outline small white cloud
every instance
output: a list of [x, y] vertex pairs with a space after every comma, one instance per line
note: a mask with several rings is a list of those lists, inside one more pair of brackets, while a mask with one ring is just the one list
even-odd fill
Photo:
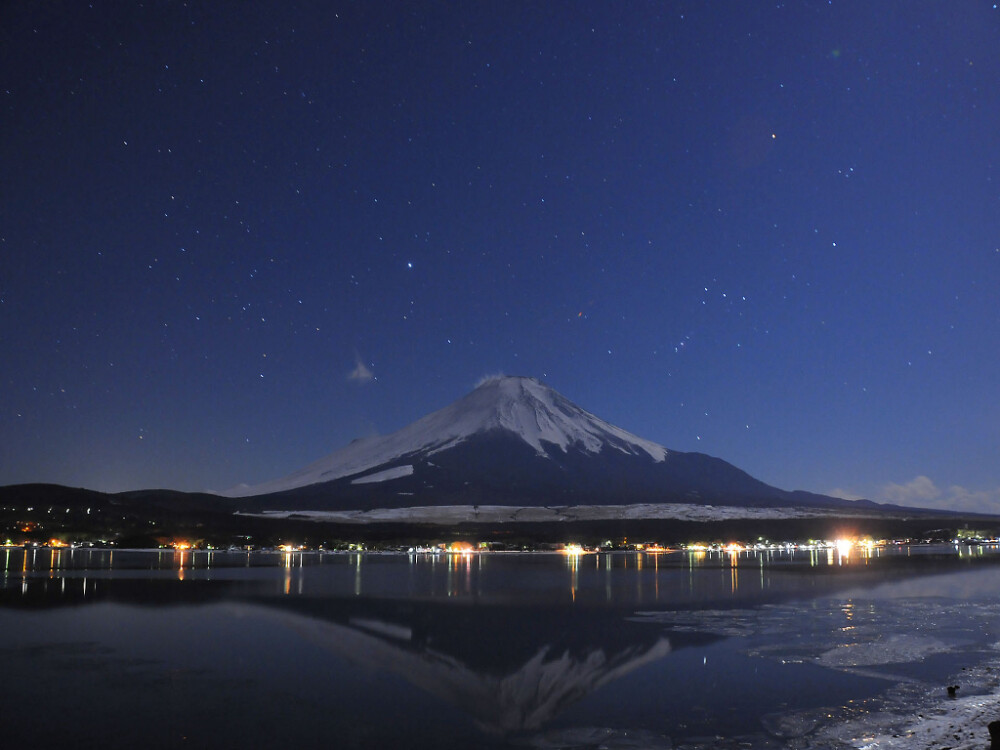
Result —
[[354, 369], [348, 374], [348, 379], [363, 384], [373, 381], [376, 377], [372, 369], [361, 359], [360, 355], [355, 354], [356, 364]]

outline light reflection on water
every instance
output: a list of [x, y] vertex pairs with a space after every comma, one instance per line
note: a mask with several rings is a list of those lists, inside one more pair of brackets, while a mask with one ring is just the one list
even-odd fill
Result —
[[[23, 589], [29, 580], [41, 577], [95, 579], [171, 576], [179, 580], [274, 580], [268, 569], [281, 570], [279, 590], [284, 595], [339, 592], [348, 574], [352, 596], [412, 596], [488, 600], [499, 595], [596, 604], [664, 604], [730, 600], [734, 601], [766, 599], [769, 591], [782, 596], [803, 583], [803, 570], [839, 572], [843, 578], [826, 578], [839, 584], [863, 573], [875, 561], [888, 563], [877, 568], [883, 575], [896, 569], [887, 564], [914, 557], [966, 562], [999, 558], [996, 546], [923, 546], [919, 547], [795, 549], [735, 549], [571, 554], [517, 553], [394, 554], [291, 551], [258, 552], [185, 549], [137, 550], [8, 547], [3, 550], [2, 582], [5, 589], [16, 579]], [[400, 560], [405, 560], [407, 576], [398, 576]], [[621, 586], [622, 578], [628, 578], [630, 586]]]

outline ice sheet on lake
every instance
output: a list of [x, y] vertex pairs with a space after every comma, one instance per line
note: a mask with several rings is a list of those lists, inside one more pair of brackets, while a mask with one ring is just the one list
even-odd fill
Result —
[[831, 748], [853, 748], [857, 750], [924, 750], [928, 748], [949, 748], [953, 750], [983, 750], [990, 747], [989, 723], [1000, 717], [1000, 695], [993, 693], [952, 700], [933, 695], [925, 696], [926, 700], [842, 722], [823, 726], [804, 743], [798, 746], [803, 750], [827, 750]]
[[695, 611], [668, 611], [636, 612], [634, 617], [627, 618], [639, 622], [658, 622], [668, 626], [676, 632], [701, 632], [724, 636], [748, 636], [760, 631], [761, 618], [759, 610], [741, 609], [713, 610], [706, 609]]
[[[996, 633], [1000, 620], [1000, 605], [957, 602], [951, 599], [901, 596], [873, 600], [849, 597], [809, 602], [808, 609], [801, 605], [770, 605], [754, 610], [745, 609], [638, 613], [636, 619], [659, 622], [671, 630], [711, 632], [746, 639], [748, 655], [785, 661], [809, 663], [825, 668], [891, 679], [897, 684], [880, 698], [850, 706], [835, 706], [763, 716], [761, 737], [676, 744], [677, 750], [701, 750], [743, 747], [794, 748], [798, 750], [920, 750], [949, 747], [953, 750], [981, 750], [990, 746], [988, 723], [1000, 719], [1000, 644], [984, 642], [984, 634]], [[978, 653], [979, 663], [932, 683], [906, 674], [905, 666], [917, 664], [932, 656], [959, 651]], [[766, 633], [779, 632], [787, 635], [780, 644], [767, 641]], [[955, 698], [948, 695], [947, 685], [959, 685]]]
[[819, 655], [814, 661], [819, 665], [837, 668], [882, 665], [917, 661], [929, 655], [950, 651], [952, 647], [943, 641], [930, 637], [914, 636], [906, 634], [893, 634], [884, 638], [865, 643], [850, 643], [842, 644]]

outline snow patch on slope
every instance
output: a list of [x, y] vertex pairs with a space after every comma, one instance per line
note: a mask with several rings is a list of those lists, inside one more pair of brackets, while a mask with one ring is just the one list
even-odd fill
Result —
[[405, 465], [403, 466], [395, 467], [354, 479], [351, 483], [355, 485], [364, 484], [377, 483], [390, 480], [412, 475], [415, 468], [411, 465]]

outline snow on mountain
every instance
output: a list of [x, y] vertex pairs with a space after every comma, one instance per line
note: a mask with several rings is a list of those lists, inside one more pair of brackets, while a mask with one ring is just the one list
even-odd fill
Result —
[[[535, 378], [500, 376], [486, 379], [465, 397], [389, 435], [360, 439], [288, 476], [254, 486], [241, 485], [221, 493], [232, 498], [280, 492], [352, 476], [418, 454], [425, 457], [457, 445], [476, 435], [500, 431], [516, 436], [542, 457], [548, 456], [546, 447], [567, 452], [572, 448], [595, 454], [607, 449], [638, 456], [645, 455], [657, 462], [664, 462], [668, 452], [663, 446], [640, 438], [605, 421], [584, 410]], [[370, 483], [408, 475], [412, 467], [394, 475], [391, 468], [367, 478]], [[359, 483], [367, 480], [362, 477], [354, 481]]]
[[407, 465], [399, 466], [369, 474], [353, 479], [350, 483], [355, 485], [362, 484], [372, 484], [412, 475], [414, 471], [414, 467], [408, 464]]

